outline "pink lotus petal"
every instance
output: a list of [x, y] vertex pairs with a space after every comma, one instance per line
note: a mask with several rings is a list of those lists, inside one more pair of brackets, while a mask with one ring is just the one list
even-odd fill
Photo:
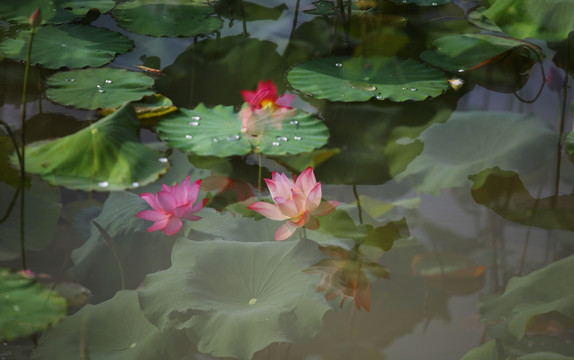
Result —
[[321, 183], [317, 183], [314, 188], [311, 189], [307, 196], [306, 201], [305, 208], [309, 210], [310, 211], [314, 211], [320, 205], [321, 201], [322, 194], [321, 187]]
[[175, 234], [176, 233], [180, 230], [182, 226], [182, 222], [180, 218], [173, 216], [172, 216], [167, 224], [163, 230], [165, 234], [170, 235], [170, 236]]
[[172, 213], [177, 204], [176, 198], [173, 196], [171, 192], [161, 191], [157, 193], [156, 198], [159, 205], [160, 210], [162, 210], [167, 213]]
[[272, 199], [273, 198], [281, 195], [278, 193], [276, 185], [274, 180], [267, 179], [263, 179], [266, 183], [270, 193]]
[[294, 100], [295, 96], [296, 95], [290, 94], [285, 94], [277, 99], [275, 102], [276, 105], [283, 107], [290, 107], [291, 102]]
[[289, 218], [291, 218], [298, 217], [300, 213], [303, 209], [299, 209], [296, 204], [293, 200], [282, 197], [277, 197], [273, 199], [281, 213], [285, 215]]
[[291, 224], [297, 227], [303, 227], [311, 218], [310, 212], [306, 211], [300, 216], [300, 218], [296, 221], [295, 222], [293, 218], [290, 222], [293, 223]]
[[156, 195], [151, 193], [144, 193], [139, 195], [142, 199], [146, 201], [153, 209], [158, 210], [160, 209], [159, 205], [157, 202]]
[[[186, 202], [192, 203], [192, 204], [196, 202], [201, 184], [202, 179], [199, 179], [192, 184], [187, 186], [186, 197]], [[189, 176], [188, 178], [188, 185], [189, 183]]]
[[157, 221], [162, 221], [169, 217], [169, 215], [163, 213], [158, 211], [152, 210], [145, 210], [141, 212], [140, 212], [134, 216], [142, 219], [156, 222]]
[[163, 220], [155, 222], [153, 225], [148, 228], [147, 227], [147, 232], [151, 232], [159, 230], [163, 230], [168, 223], [169, 223], [170, 217], [168, 216]]
[[327, 202], [322, 202], [312, 213], [312, 215], [317, 216], [322, 216], [326, 215], [334, 210], [341, 203], [337, 201], [325, 201]]
[[316, 185], [316, 179], [312, 168], [308, 167], [297, 177], [295, 185], [303, 191], [303, 193], [307, 195]]
[[276, 241], [281, 241], [286, 239], [292, 236], [296, 230], [298, 228], [294, 226], [289, 222], [287, 222], [278, 228], [274, 236]]
[[187, 214], [189, 215], [187, 215], [182, 218], [188, 219], [186, 220], [196, 221], [202, 219], [202, 217], [195, 215]]
[[197, 212], [202, 209], [205, 205], [207, 203], [208, 199], [204, 199], [204, 200], [197, 203], [195, 205], [188, 209], [188, 213], [193, 213]]
[[304, 226], [309, 229], [311, 230], [315, 230], [319, 228], [320, 224], [319, 225], [319, 220], [314, 217], [309, 217], [308, 221], [306, 222]]
[[283, 214], [276, 205], [274, 205], [264, 202], [256, 202], [247, 207], [250, 209], [257, 212], [270, 219], [280, 221], [288, 219], [290, 217]]

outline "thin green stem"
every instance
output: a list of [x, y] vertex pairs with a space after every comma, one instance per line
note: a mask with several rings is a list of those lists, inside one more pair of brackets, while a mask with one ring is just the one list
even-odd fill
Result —
[[262, 171], [262, 165], [261, 152], [259, 152], [257, 153], [258, 157], [258, 173], [257, 192], [257, 200], [259, 200], [261, 196], [261, 191]]
[[124, 270], [120, 260], [119, 254], [113, 239], [101, 225], [94, 221], [92, 222], [96, 227], [100, 233], [113, 254], [115, 260], [118, 267], [119, 272], [121, 281], [121, 289], [124, 290], [125, 288], [125, 281]]
[[359, 223], [363, 225], [362, 209], [359, 195], [358, 195], [356, 183], [352, 185], [353, 193], [354, 195], [356, 200], [358, 211]]
[[295, 11], [293, 21], [292, 27], [289, 39], [291, 41], [293, 38], [296, 30], [298, 19], [298, 14], [300, 6], [300, 0], [297, 0], [296, 3]]
[[557, 160], [556, 165], [555, 186], [555, 190], [554, 195], [552, 199], [552, 206], [555, 208], [559, 191], [561, 172], [562, 149], [563, 145], [564, 135], [565, 120], [566, 116], [568, 89], [568, 78], [569, 80], [568, 72], [568, 68], [570, 48], [571, 41], [570, 40], [570, 34], [567, 39], [566, 49], [565, 69], [565, 73], [563, 85], [562, 100], [561, 118], [560, 119], [559, 131], [560, 133], [557, 146]]
[[0, 224], [6, 221], [10, 215], [15, 205], [17, 197], [22, 189], [19, 186], [14, 194], [12, 199], [7, 209], [5, 214], [0, 220]]

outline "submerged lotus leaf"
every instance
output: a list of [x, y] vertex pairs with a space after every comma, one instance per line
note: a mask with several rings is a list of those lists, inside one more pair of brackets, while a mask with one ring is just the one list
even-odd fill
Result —
[[42, 14], [42, 23], [47, 23], [58, 24], [72, 21], [84, 15], [91, 9], [98, 9], [100, 13], [104, 13], [115, 7], [115, 1], [111, 0], [58, 0], [54, 1], [36, 0], [20, 0], [18, 1], [4, 1], [0, 2], [0, 18], [24, 24], [29, 24], [29, 18], [36, 9], [40, 7]]
[[21, 337], [28, 336], [45, 329], [66, 314], [66, 300], [50, 289], [44, 287], [25, 275], [18, 273], [12, 273], [5, 269], [0, 269], [0, 314], [0, 340], [13, 340]]
[[32, 358], [36, 360], [53, 359], [65, 360], [82, 359], [132, 360], [149, 359], [182, 359], [191, 352], [192, 346], [182, 332], [175, 330], [161, 332], [144, 317], [138, 305], [137, 294], [133, 291], [119, 291], [112, 299], [96, 305], [87, 305], [75, 314], [65, 318], [57, 325], [47, 331], [39, 341], [37, 350]]
[[437, 194], [443, 189], [469, 184], [468, 176], [478, 173], [487, 168], [496, 167], [521, 173], [531, 173], [547, 162], [555, 152], [558, 134], [537, 117], [530, 115], [502, 112], [457, 112], [445, 124], [434, 124], [422, 133], [417, 139], [425, 144], [422, 153], [409, 164], [405, 171], [395, 176], [398, 181], [410, 179], [416, 189], [423, 192]]
[[392, 0], [390, 1], [396, 4], [408, 5], [429, 6], [435, 6], [447, 4], [453, 1], [451, 0]]
[[[157, 126], [160, 138], [167, 141], [169, 145], [185, 152], [192, 152], [198, 155], [224, 157], [234, 155], [242, 155], [253, 151], [257, 151], [267, 155], [295, 154], [310, 151], [326, 144], [328, 137], [328, 129], [322, 122], [309, 113], [294, 109], [285, 118], [280, 120], [267, 118], [261, 119], [265, 124], [261, 136], [254, 136], [242, 133], [241, 122], [233, 107], [219, 105], [211, 109], [200, 103], [194, 110], [181, 108], [178, 112], [167, 115]], [[278, 123], [282, 125], [278, 128]]]
[[93, 109], [112, 107], [117, 107], [127, 102], [140, 99], [154, 93], [150, 88], [154, 82], [152, 78], [141, 73], [120, 69], [103, 68], [99, 69], [92, 69], [76, 70], [56, 73], [47, 80], [47, 88], [46, 95], [53, 101], [68, 106], [72, 106], [83, 109]]
[[565, 141], [565, 149], [568, 154], [569, 154], [571, 160], [572, 159], [574, 162], [574, 131], [572, 131], [566, 136]]
[[458, 34], [443, 37], [435, 40], [433, 44], [436, 49], [432, 50], [424, 51], [420, 56], [424, 61], [448, 71], [459, 72], [470, 70], [481, 66], [490, 61], [494, 61], [508, 51], [518, 47], [524, 47], [530, 50], [530, 54], [533, 60], [541, 59], [543, 56], [539, 48], [532, 45], [526, 45], [525, 42], [499, 36], [484, 34]]
[[522, 39], [527, 38], [533, 38], [551, 41], [558, 41], [567, 38], [569, 33], [574, 29], [574, 19], [571, 15], [574, 11], [574, 3], [570, 0], [547, 0], [543, 1], [535, 0], [497, 0], [482, 14], [493, 21], [505, 32], [513, 37]]
[[146, 146], [139, 140], [139, 122], [130, 104], [126, 104], [121, 109], [72, 135], [49, 142], [42, 142], [29, 145], [26, 151], [26, 168], [28, 172], [41, 175], [44, 180], [54, 185], [59, 185], [74, 189], [105, 191], [118, 190], [139, 187], [155, 180], [166, 171], [168, 164], [166, 159], [161, 157], [161, 153]]
[[145, 0], [136, 0], [122, 3], [115, 8], [112, 13], [117, 20], [119, 25], [130, 31], [141, 34], [156, 36], [166, 36], [170, 37], [185, 36], [189, 37], [213, 32], [221, 28], [222, 22], [219, 18], [209, 16], [214, 13], [213, 8], [206, 1], [193, 1], [183, 2], [179, 0], [167, 0], [159, 2], [152, 2]]
[[557, 312], [569, 318], [574, 320], [574, 295], [572, 291], [572, 274], [574, 270], [574, 256], [569, 256], [544, 267], [524, 277], [515, 277], [510, 280], [505, 291], [502, 295], [484, 303], [480, 308], [482, 320], [498, 324], [487, 329], [489, 335], [503, 340], [510, 343], [515, 343], [523, 338], [531, 321], [540, 315], [552, 312]]
[[313, 59], [294, 66], [288, 73], [287, 78], [293, 87], [316, 98], [334, 101], [366, 101], [372, 98], [380, 100], [387, 99], [394, 101], [423, 100], [440, 95], [448, 88], [448, 82], [444, 73], [428, 65], [412, 59], [403, 60], [397, 57], [372, 56], [367, 58], [363, 57], [352, 58], [348, 57], [330, 57]]
[[296, 242], [264, 242], [252, 243], [218, 240], [197, 242], [181, 239], [175, 244], [172, 254], [172, 268], [146, 276], [143, 290], [138, 292], [142, 309], [147, 318], [162, 330], [173, 328], [187, 329], [198, 338], [198, 351], [215, 356], [228, 356], [249, 360], [255, 352], [275, 342], [298, 342], [312, 338], [321, 328], [323, 315], [329, 308], [322, 295], [315, 291], [320, 279], [302, 272], [320, 260], [321, 256], [315, 243], [304, 240]]
[[[65, 24], [57, 27], [51, 25], [40, 27], [34, 36], [33, 49], [30, 64], [55, 69], [64, 67], [71, 68], [80, 68], [88, 66], [96, 67], [104, 65], [110, 62], [119, 54], [123, 54], [134, 48], [131, 40], [119, 33], [106, 29], [89, 26]], [[28, 41], [30, 36], [29, 31], [21, 31], [16, 38], [0, 41], [0, 54], [14, 60], [25, 61]]]

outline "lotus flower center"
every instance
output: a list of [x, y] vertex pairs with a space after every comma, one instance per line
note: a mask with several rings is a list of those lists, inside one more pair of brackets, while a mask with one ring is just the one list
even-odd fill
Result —
[[257, 301], [257, 299], [256, 298], [252, 298], [249, 302], [249, 305], [254, 305]]

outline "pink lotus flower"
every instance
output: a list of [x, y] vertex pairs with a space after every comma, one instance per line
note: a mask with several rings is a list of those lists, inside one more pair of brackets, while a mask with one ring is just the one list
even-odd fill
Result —
[[154, 221], [153, 225], [146, 230], [149, 232], [161, 230], [168, 235], [173, 235], [181, 229], [182, 225], [182, 219], [192, 220], [192, 221], [201, 219], [201, 217], [192, 214], [202, 209], [208, 199], [206, 199], [194, 205], [196, 201], [201, 183], [201, 179], [191, 184], [189, 175], [179, 186], [177, 182], [172, 188], [164, 184], [161, 191], [156, 194], [148, 193], [140, 194], [140, 197], [146, 201], [154, 210], [145, 210], [137, 214], [136, 217], [147, 220]]
[[279, 97], [277, 91], [275, 84], [271, 80], [267, 82], [260, 81], [256, 91], [241, 90], [241, 93], [248, 106], [244, 106], [239, 113], [239, 117], [242, 123], [241, 128], [241, 133], [259, 137], [267, 124], [281, 130], [282, 121], [292, 110], [290, 104], [295, 96], [290, 94]]
[[317, 182], [311, 166], [301, 173], [294, 182], [284, 174], [272, 173], [272, 179], [265, 179], [272, 198], [275, 204], [271, 204], [266, 202], [256, 202], [250, 205], [248, 208], [257, 212], [270, 219], [279, 221], [288, 220], [285, 224], [279, 227], [275, 234], [275, 240], [278, 241], [284, 240], [293, 235], [297, 228], [305, 227], [312, 230], [319, 228], [319, 222], [316, 217], [326, 215], [335, 209], [341, 203], [336, 201], [329, 201], [321, 203], [322, 194], [321, 183]]

